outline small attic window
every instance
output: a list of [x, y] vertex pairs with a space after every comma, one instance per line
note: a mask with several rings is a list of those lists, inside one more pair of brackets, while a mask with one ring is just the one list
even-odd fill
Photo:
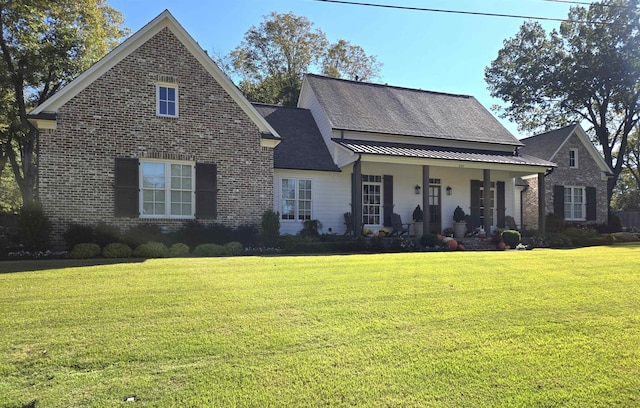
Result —
[[170, 83], [158, 82], [156, 85], [156, 112], [157, 116], [166, 117], [178, 117], [178, 86], [174, 83]]
[[572, 168], [578, 168], [578, 149], [570, 149], [569, 152], [569, 167]]

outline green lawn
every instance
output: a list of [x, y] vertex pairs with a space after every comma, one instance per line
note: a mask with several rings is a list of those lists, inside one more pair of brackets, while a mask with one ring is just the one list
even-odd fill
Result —
[[425, 406], [448, 407], [583, 407], [640, 406], [640, 244], [570, 250], [553, 250], [290, 257], [191, 258], [73, 267], [63, 261], [34, 264], [0, 263], [0, 268], [29, 271], [0, 274], [0, 407], [142, 406], [283, 407], [330, 406], [400, 407]]

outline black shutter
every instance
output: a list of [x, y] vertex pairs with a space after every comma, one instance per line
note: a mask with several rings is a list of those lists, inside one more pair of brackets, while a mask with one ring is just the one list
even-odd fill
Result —
[[596, 216], [596, 187], [586, 187], [586, 220], [591, 221], [595, 221], [597, 217]]
[[115, 190], [115, 201], [114, 205], [116, 217], [126, 217], [137, 218], [139, 215], [139, 162], [137, 158], [115, 158], [115, 180], [114, 184]]
[[393, 175], [383, 175], [383, 222], [384, 226], [388, 227], [392, 227], [391, 217], [393, 210]]
[[217, 165], [212, 163], [196, 163], [195, 167], [196, 171], [196, 174], [195, 178], [196, 182], [195, 190], [196, 194], [196, 218], [205, 219], [215, 219], [217, 215]]
[[501, 228], [505, 228], [505, 215], [506, 211], [505, 194], [505, 182], [499, 180], [496, 185], [497, 214], [497, 227]]
[[564, 186], [560, 185], [553, 185], [553, 201], [554, 215], [560, 219], [564, 220]]
[[468, 225], [469, 230], [474, 229], [480, 226], [480, 221], [481, 217], [480, 210], [480, 191], [483, 184], [480, 180], [471, 180], [471, 190], [470, 211], [471, 209], [470, 217], [471, 225]]

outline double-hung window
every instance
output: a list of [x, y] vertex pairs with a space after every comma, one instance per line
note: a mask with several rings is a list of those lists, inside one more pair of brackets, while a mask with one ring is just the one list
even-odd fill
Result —
[[586, 206], [585, 187], [565, 186], [564, 189], [564, 219], [570, 221], [584, 221], [586, 218]]
[[381, 225], [382, 223], [381, 217], [382, 211], [382, 176], [376, 175], [362, 175], [362, 182], [363, 224], [368, 225]]
[[162, 83], [158, 83], [156, 86], [156, 112], [157, 116], [168, 117], [178, 117], [178, 88], [176, 84]]
[[312, 184], [311, 180], [306, 179], [284, 178], [281, 181], [281, 220], [299, 220], [303, 221], [312, 219]]
[[166, 161], [149, 161], [140, 161], [140, 211], [141, 217], [150, 218], [193, 218], [195, 213], [194, 189], [195, 185], [195, 172], [194, 163], [190, 162]]

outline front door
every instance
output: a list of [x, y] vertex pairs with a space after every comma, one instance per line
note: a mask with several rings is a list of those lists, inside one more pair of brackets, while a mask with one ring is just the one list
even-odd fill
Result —
[[442, 209], [441, 200], [441, 186], [437, 185], [430, 185], [429, 188], [429, 194], [430, 216], [430, 223], [431, 233], [441, 233], [442, 227], [441, 213]]

